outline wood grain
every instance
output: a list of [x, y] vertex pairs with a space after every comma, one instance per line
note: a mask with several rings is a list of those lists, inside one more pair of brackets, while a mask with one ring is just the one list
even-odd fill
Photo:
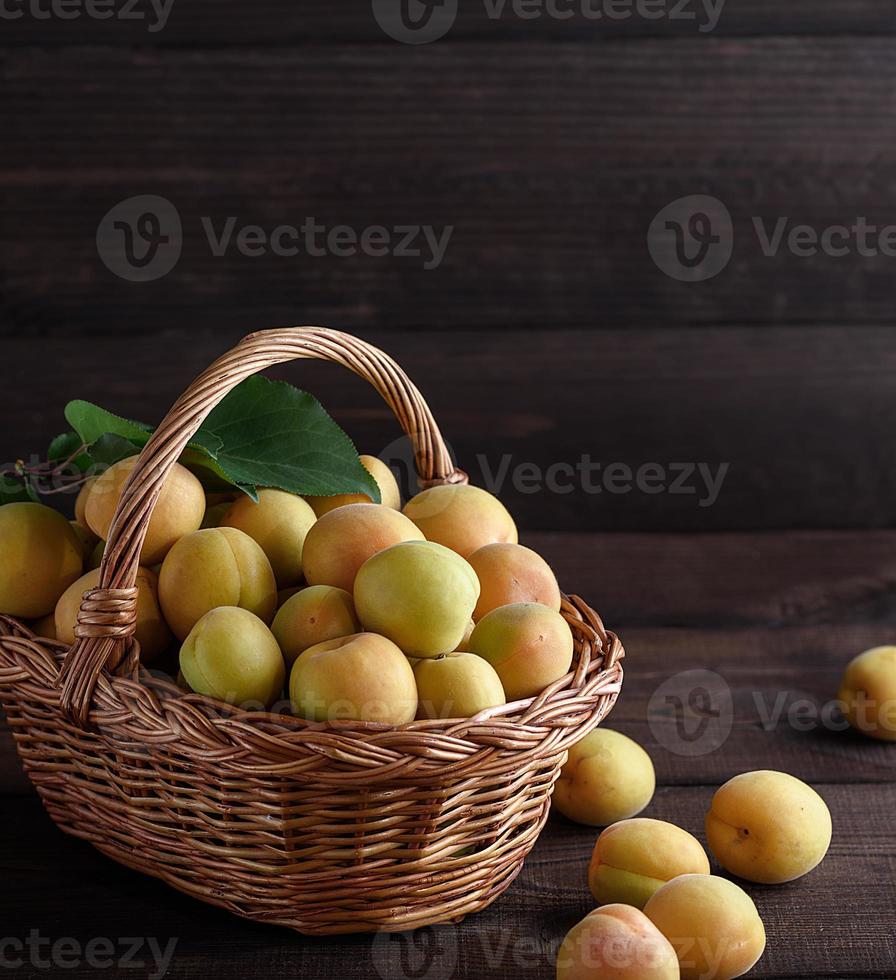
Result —
[[[890, 421], [896, 415], [895, 356], [890, 328], [750, 328], [705, 330], [567, 331], [492, 333], [467, 329], [436, 340], [428, 333], [363, 330], [360, 334], [393, 354], [421, 388], [457, 458], [475, 481], [499, 492], [522, 527], [530, 530], [699, 531], [734, 529], [892, 526], [896, 521], [892, 474], [896, 468]], [[157, 423], [189, 382], [245, 331], [271, 325], [251, 316], [238, 329], [174, 330], [161, 321], [160, 332], [147, 337], [53, 338], [50, 357], [46, 339], [5, 339], [0, 384], [15, 411], [15, 425], [0, 430], [0, 461], [40, 452], [64, 426], [63, 410], [68, 399], [84, 397], [123, 415]], [[276, 374], [314, 392], [365, 452], [384, 452], [406, 473], [408, 458], [388, 410], [368, 388], [339, 368], [303, 364]], [[665, 492], [619, 491], [600, 474], [611, 463], [624, 463], [635, 473], [647, 463], [666, 467]], [[715, 475], [721, 463], [729, 465], [715, 503], [696, 469], [676, 493], [671, 463], [702, 463]], [[583, 473], [551, 471], [552, 466], [585, 466], [588, 461], [602, 466], [587, 483]], [[825, 554], [823, 542], [816, 549], [820, 561], [836, 564], [837, 554]]]
[[[851, 226], [860, 215], [880, 228], [889, 224], [894, 154], [890, 105], [896, 82], [896, 67], [887, 38], [746, 38], [706, 41], [687, 38], [602, 45], [542, 41], [382, 48], [378, 45], [232, 50], [99, 48], [86, 53], [23, 46], [5, 52], [4, 162], [0, 172], [0, 328], [8, 335], [155, 331], [161, 326], [206, 329], [255, 322], [325, 321], [352, 329], [390, 326], [434, 330], [671, 324], [890, 322], [892, 257], [764, 255], [752, 222]], [[215, 257], [201, 223], [207, 217], [218, 234], [229, 218], [271, 231], [282, 224], [299, 226], [310, 216], [325, 228], [415, 225], [454, 228], [442, 263], [427, 270], [423, 256], [312, 256], [242, 255], [233, 244]], [[736, 242], [732, 262], [717, 278], [698, 284], [677, 281], [659, 270], [647, 250], [647, 227], [661, 208], [683, 195], [711, 193], [730, 209]], [[101, 263], [94, 240], [101, 217], [122, 198], [160, 194], [179, 210], [184, 228], [181, 260], [167, 277], [143, 285], [119, 279]]]

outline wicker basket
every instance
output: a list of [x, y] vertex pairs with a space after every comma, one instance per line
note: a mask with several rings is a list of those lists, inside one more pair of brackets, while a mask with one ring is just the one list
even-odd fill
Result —
[[37, 637], [22, 623], [0, 616], [0, 695], [26, 771], [56, 824], [120, 863], [163, 880], [184, 892], [253, 920], [281, 924], [309, 935], [395, 930], [459, 920], [490, 905], [515, 879], [547, 818], [551, 793], [569, 747], [598, 724], [613, 706], [622, 682], [622, 644], [578, 597], [564, 598], [562, 612], [573, 630], [576, 653], [572, 672], [536, 697], [459, 721], [421, 721], [399, 728], [352, 722], [317, 725], [283, 715], [244, 712], [181, 690], [141, 668], [134, 633], [137, 557], [163, 479], [203, 420], [228, 391], [252, 374], [291, 359], [312, 358], [340, 363], [371, 383], [390, 406], [413, 443], [422, 486], [466, 480], [454, 466], [422, 396], [390, 357], [347, 334], [320, 328], [274, 329], [250, 335], [201, 375], [174, 406], [145, 449], [120, 501], [103, 561], [100, 587], [84, 596], [74, 648]]

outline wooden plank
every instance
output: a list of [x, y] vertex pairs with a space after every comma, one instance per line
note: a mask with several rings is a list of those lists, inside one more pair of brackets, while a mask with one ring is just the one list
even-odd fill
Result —
[[[278, 975], [391, 979], [421, 975], [403, 972], [401, 955], [416, 952], [433, 977], [543, 978], [551, 973], [556, 947], [567, 930], [594, 907], [586, 887], [586, 867], [597, 831], [573, 826], [558, 816], [552, 820], [517, 882], [496, 906], [462, 924], [401, 939], [384, 936], [305, 940], [280, 930], [253, 925], [196, 902], [110, 862], [55, 830], [34, 799], [6, 800], [0, 814], [0, 861], [9, 893], [17, 898], [5, 908], [4, 936], [26, 939], [34, 929], [44, 940], [43, 957], [51, 957], [51, 943], [70, 936], [83, 956], [89, 939], [110, 937], [121, 955], [120, 937], [141, 935], [143, 958], [152, 964], [147, 941], [150, 936], [163, 951], [176, 941], [168, 978], [235, 977]], [[889, 980], [896, 968], [896, 950], [890, 926], [895, 895], [896, 840], [891, 817], [895, 800], [892, 786], [819, 786], [832, 811], [836, 831], [831, 851], [824, 863], [806, 879], [780, 887], [747, 886], [762, 914], [768, 934], [768, 951], [751, 976], [773, 980], [803, 977], [854, 980]], [[647, 813], [676, 822], [702, 837], [702, 819], [711, 795], [707, 788], [661, 788]], [[94, 975], [83, 961], [65, 971], [75, 977]], [[850, 908], [843, 911], [845, 886]], [[843, 883], [861, 882], [861, 890]]]
[[[659, 324], [890, 322], [892, 258], [861, 255], [801, 257], [786, 247], [767, 257], [753, 225], [756, 219], [770, 235], [780, 218], [820, 230], [865, 218], [880, 229], [892, 221], [886, 205], [894, 158], [890, 101], [896, 74], [888, 39], [847, 37], [649, 41], [602, 46], [549, 43], [279, 48], [273, 51], [93, 49], [87, 72], [83, 53], [19, 46], [4, 55], [7, 114], [0, 184], [0, 249], [10, 256], [1, 285], [0, 324], [5, 335], [155, 330], [162, 324], [189, 330], [315, 318], [345, 325], [442, 329]], [[226, 223], [301, 226], [309, 216], [325, 229], [386, 227], [397, 246], [400, 225], [454, 228], [440, 263], [425, 244], [421, 256], [311, 256], [302, 240], [298, 256], [214, 254], [201, 224], [208, 217], [218, 235]], [[181, 260], [167, 276], [142, 286], [116, 277], [100, 262], [95, 242], [99, 221], [117, 201], [143, 194], [163, 195], [179, 210], [184, 231]], [[732, 261], [715, 279], [697, 285], [668, 277], [647, 252], [647, 228], [669, 202], [696, 193], [715, 195], [731, 212], [735, 245]]]
[[[887, 0], [853, 0], [848, 5], [828, 0], [793, 0], [783, 8], [770, 0], [723, 0], [718, 14], [708, 15], [703, 0], [649, 5], [592, 0], [531, 4], [484, 0], [459, 4], [445, 41], [547, 38], [561, 40], [656, 36], [692, 36], [700, 32], [714, 36], [852, 34], [879, 35], [893, 32], [896, 19]], [[266, 6], [264, 16], [231, 0], [211, 4], [202, 0], [177, 0], [162, 16], [148, 0], [138, 0], [125, 15], [123, 2], [113, 4], [120, 15], [101, 20], [83, 14], [73, 18], [37, 18], [22, 4], [23, 17], [5, 22], [1, 44], [12, 46], [26, 44], [63, 46], [131, 43], [159, 47], [269, 45], [274, 46], [353, 42], [386, 45], [394, 42], [373, 17], [370, 0], [346, 0], [332, 8], [293, 4], [276, 0]], [[389, 4], [381, 1], [379, 10], [390, 11]], [[40, 10], [52, 9], [47, 1]]]
[[[460, 463], [478, 483], [498, 492], [526, 530], [622, 531], [893, 526], [896, 522], [896, 502], [889, 482], [896, 463], [889, 423], [896, 413], [895, 362], [891, 328], [750, 328], [703, 330], [490, 332], [467, 330], [436, 340], [427, 333], [362, 330], [358, 333], [392, 352], [422, 389]], [[0, 462], [39, 451], [64, 427], [63, 410], [69, 398], [84, 397], [125, 415], [156, 423], [193, 378], [240, 336], [233, 328], [196, 329], [112, 338], [53, 337], [51, 357], [44, 338], [5, 339], [0, 378], [11, 423], [0, 432]], [[408, 458], [393, 441], [400, 435], [385, 406], [365, 386], [339, 368], [315, 363], [273, 372], [315, 392], [365, 452], [384, 452], [397, 463]], [[651, 462], [665, 467], [664, 493], [606, 483], [606, 466], [623, 462], [634, 474]], [[675, 493], [672, 463], [705, 464], [712, 479], [728, 464], [716, 502], [696, 469]], [[596, 575], [611, 579], [610, 553], [583, 556]], [[587, 483], [584, 468], [571, 476], [550, 467], [600, 465]], [[820, 560], [837, 563], [822, 541], [815, 550]], [[248, 315], [242, 330], [266, 325]]]

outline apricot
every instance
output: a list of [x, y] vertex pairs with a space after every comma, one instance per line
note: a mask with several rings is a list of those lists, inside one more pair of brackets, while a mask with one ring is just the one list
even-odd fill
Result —
[[422, 491], [406, 503], [403, 512], [422, 532], [426, 539], [450, 548], [466, 558], [485, 545], [501, 542], [517, 543], [518, 535], [516, 525], [505, 507], [495, 496], [480, 488], [468, 485], [438, 485]]
[[303, 553], [303, 564], [306, 581], [311, 585], [330, 585], [351, 592], [354, 586], [355, 577], [366, 560], [378, 552], [404, 541], [423, 540], [423, 535], [411, 521], [398, 511], [382, 505], [356, 503], [343, 506], [329, 512], [318, 519], [306, 536]]
[[573, 746], [554, 790], [553, 803], [559, 812], [573, 821], [590, 826], [605, 826], [633, 817], [649, 804], [655, 792], [656, 778], [652, 759], [641, 746], [621, 733], [600, 726]]
[[479, 583], [471, 567], [453, 551], [435, 543], [422, 541], [410, 541], [397, 544], [374, 555], [363, 564], [355, 579], [354, 596], [357, 613], [365, 629], [387, 636], [409, 656], [421, 658], [433, 657], [452, 652], [462, 640], [479, 592]]
[[[401, 510], [401, 496], [397, 481], [388, 465], [375, 456], [360, 455], [360, 462], [371, 475], [379, 487], [382, 505], [397, 510]], [[364, 493], [342, 494], [330, 496], [309, 496], [305, 498], [318, 517], [339, 507], [354, 503], [373, 503], [372, 499]]]
[[764, 952], [766, 940], [763, 924], [752, 900], [741, 888], [726, 879], [705, 874], [687, 874], [676, 878], [661, 887], [646, 904], [644, 913], [675, 948], [683, 980], [732, 980], [745, 974], [755, 965]]
[[469, 648], [471, 652], [486, 659], [496, 670], [501, 679], [509, 702], [534, 697], [546, 687], [563, 677], [569, 672], [573, 658], [574, 646], [571, 630], [561, 615], [553, 610], [537, 603], [516, 603], [494, 609], [479, 621], [470, 637]]
[[417, 692], [413, 671], [403, 653], [391, 640], [376, 634], [363, 632], [326, 641], [304, 651], [293, 664], [290, 679], [290, 697], [295, 713], [309, 720], [318, 721], [352, 720], [395, 725], [407, 724], [415, 718], [417, 707]]
[[305, 650], [322, 642], [361, 632], [361, 626], [356, 614], [352, 597], [348, 592], [329, 586], [312, 586], [301, 590], [286, 600], [277, 613], [272, 624], [272, 631], [280, 646], [287, 664], [291, 666], [300, 654]]
[[[141, 565], [151, 566], [161, 561], [177, 541], [200, 527], [205, 513], [205, 494], [199, 481], [188, 469], [176, 463], [165, 481], [151, 517], [140, 556]], [[115, 464], [97, 478], [88, 495], [85, 507], [86, 524], [103, 540], [107, 540], [117, 505], [125, 484], [137, 463], [138, 457], [134, 456]]]
[[90, 556], [100, 540], [90, 529], [80, 524], [76, 521], [71, 521], [70, 524], [79, 542], [81, 548], [83, 559], [86, 561]]
[[621, 904], [610, 904], [593, 911], [567, 934], [558, 952], [556, 972], [557, 980], [679, 980], [680, 973], [675, 949], [647, 917], [640, 910]]
[[468, 559], [481, 583], [481, 595], [472, 619], [477, 622], [489, 612], [502, 606], [522, 602], [540, 603], [559, 613], [561, 606], [561, 593], [554, 573], [542, 557], [530, 549], [515, 543], [496, 543], [479, 548]]
[[80, 542], [67, 518], [50, 508], [34, 502], [19, 502], [0, 506], [0, 613], [24, 619], [36, 619], [50, 614], [64, 591], [83, 573], [83, 556]]
[[246, 533], [261, 546], [270, 561], [279, 589], [292, 587], [302, 580], [302, 555], [304, 543], [308, 532], [317, 519], [313, 510], [305, 500], [295, 495], [274, 489], [261, 489], [258, 494], [259, 499], [257, 504], [249, 497], [245, 495], [233, 503], [222, 521], [221, 526], [234, 527]]
[[896, 741], [896, 646], [881, 646], [866, 651], [851, 661], [846, 670], [837, 696], [845, 716], [854, 729], [868, 736], [885, 741]]
[[622, 820], [606, 828], [598, 837], [589, 868], [589, 885], [594, 898], [601, 904], [618, 902], [643, 909], [650, 897], [668, 881], [682, 874], [710, 874], [710, 864], [704, 849], [695, 837], [671, 823], [647, 818]]
[[83, 527], [87, 527], [86, 508], [86, 503], [97, 477], [89, 477], [81, 486], [77, 497], [75, 503], [74, 511], [75, 515], [75, 521]]
[[[158, 593], [158, 577], [151, 569], [140, 567], [137, 574], [136, 583], [138, 589], [136, 630], [135, 637], [140, 645], [142, 662], [149, 663], [167, 649], [174, 639], [160, 609]], [[56, 607], [54, 619], [57, 639], [71, 645], [75, 642], [75, 629], [82, 600], [86, 592], [99, 586], [100, 570], [96, 569], [88, 572], [74, 583], [61, 597]]]
[[265, 623], [270, 623], [276, 610], [277, 592], [273, 570], [262, 548], [250, 536], [235, 528], [224, 527], [196, 531], [176, 542], [163, 562], [159, 578], [159, 593], [164, 616], [176, 636], [183, 641], [205, 613], [221, 606], [241, 607], [256, 615]]
[[832, 821], [827, 805], [811, 787], [789, 774], [773, 771], [756, 771], [735, 776], [715, 793], [706, 821], [707, 840], [710, 849], [724, 869], [749, 881], [768, 884], [784, 883], [803, 876], [819, 864], [828, 851], [832, 836]]
[[213, 609], [200, 618], [188, 635], [180, 651], [179, 664], [184, 678], [192, 691], [247, 709], [271, 706], [281, 695], [285, 680], [285, 666], [279, 646], [265, 623], [246, 608], [224, 606]]
[[489, 708], [506, 704], [506, 698], [500, 679], [495, 671], [486, 661], [469, 653], [457, 653], [433, 659], [420, 659], [414, 667], [419, 703], [418, 716], [422, 718], [440, 719], [469, 718]]

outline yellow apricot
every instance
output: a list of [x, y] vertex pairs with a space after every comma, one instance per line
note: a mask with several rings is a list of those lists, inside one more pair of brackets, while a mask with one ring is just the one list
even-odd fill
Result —
[[423, 491], [405, 504], [403, 513], [414, 522], [426, 538], [450, 548], [466, 558], [485, 545], [501, 542], [517, 543], [518, 539], [517, 528], [503, 504], [494, 496], [481, 488], [469, 485], [438, 485]]
[[417, 707], [417, 693], [413, 670], [399, 648], [387, 638], [373, 633], [358, 633], [351, 636], [325, 641], [304, 651], [293, 664], [290, 679], [290, 693], [293, 709], [300, 717], [319, 722], [342, 720], [375, 722], [393, 726], [407, 724], [415, 718]]
[[840, 686], [838, 697], [845, 716], [854, 729], [868, 736], [885, 741], [896, 741], [896, 646], [882, 646], [869, 649], [851, 661], [846, 670]]
[[478, 622], [469, 640], [469, 651], [486, 659], [496, 670], [501, 679], [509, 702], [533, 697], [569, 672], [573, 660], [574, 646], [571, 630], [561, 615], [553, 610], [537, 603], [514, 603], [491, 611]]
[[315, 523], [306, 536], [303, 553], [303, 563], [306, 580], [311, 585], [329, 585], [352, 592], [358, 571], [366, 560], [378, 552], [404, 541], [423, 540], [423, 535], [411, 521], [399, 512], [383, 505], [367, 504], [349, 504], [330, 511]]
[[674, 879], [658, 890], [647, 903], [644, 913], [670, 942], [678, 955], [682, 980], [732, 980], [747, 973], [763, 955], [766, 942], [764, 927], [754, 904], [748, 895], [734, 883], [719, 877], [701, 874], [687, 874]]
[[592, 826], [606, 826], [634, 816], [649, 804], [655, 792], [656, 780], [652, 759], [641, 746], [623, 734], [600, 726], [573, 746], [554, 790], [553, 804], [561, 814], [579, 823]]
[[[360, 462], [373, 477], [380, 491], [382, 505], [397, 510], [401, 510], [401, 496], [397, 481], [388, 465], [375, 456], [360, 455]], [[309, 496], [305, 498], [319, 518], [333, 509], [353, 503], [373, 503], [372, 499], [365, 494], [342, 494], [330, 496]]]
[[715, 793], [706, 821], [707, 840], [711, 851], [726, 870], [750, 881], [768, 884], [782, 883], [801, 877], [818, 865], [827, 853], [832, 837], [832, 821], [827, 805], [811, 787], [789, 774], [773, 771], [756, 771], [735, 776]]
[[611, 904], [593, 911], [567, 934], [558, 952], [556, 971], [557, 980], [679, 980], [680, 972], [675, 950], [671, 944], [641, 911], [623, 904]]
[[184, 678], [192, 691], [250, 710], [270, 707], [281, 695], [285, 680], [285, 667], [279, 646], [265, 623], [252, 613], [243, 608], [225, 606], [214, 609], [202, 616], [187, 636], [179, 655], [180, 668]]
[[[142, 567], [138, 569], [136, 581], [138, 591], [136, 631], [135, 636], [141, 647], [141, 662], [149, 663], [166, 650], [174, 640], [160, 609], [158, 595], [158, 577], [152, 570]], [[75, 642], [75, 629], [82, 600], [86, 592], [99, 586], [100, 570], [96, 569], [88, 572], [74, 583], [62, 596], [57, 605], [54, 618], [57, 638], [69, 645]]]
[[86, 507], [86, 503], [97, 477], [90, 477], [82, 484], [76, 499], [74, 510], [76, 522], [82, 526], [87, 528]]
[[196, 531], [178, 541], [165, 558], [159, 578], [159, 592], [163, 613], [175, 635], [183, 641], [205, 613], [217, 607], [226, 606], [240, 607], [253, 613], [266, 623], [270, 623], [275, 613], [277, 592], [273, 571], [262, 548], [245, 533], [235, 528], [223, 527]]
[[232, 504], [220, 526], [234, 527], [245, 532], [259, 544], [271, 563], [279, 589], [292, 587], [302, 580], [302, 556], [304, 543], [308, 532], [316, 520], [315, 513], [305, 500], [295, 495], [274, 489], [261, 489], [258, 494], [258, 504], [245, 495]]
[[106, 545], [105, 541], [99, 540], [93, 549], [85, 563], [85, 569], [90, 570], [99, 568], [103, 559]]
[[561, 606], [561, 593], [554, 573], [542, 557], [530, 549], [515, 543], [495, 543], [483, 547], [474, 552], [468, 559], [481, 583], [481, 595], [472, 619], [477, 622], [489, 612], [501, 606], [522, 602], [540, 603], [559, 613]]
[[479, 582], [469, 565], [454, 552], [435, 543], [423, 541], [407, 541], [378, 552], [363, 564], [355, 579], [354, 598], [357, 613], [365, 629], [389, 637], [407, 655], [421, 658], [438, 656], [453, 651], [461, 641], [479, 594]]
[[[199, 481], [188, 469], [176, 463], [164, 484], [152, 514], [140, 556], [141, 565], [150, 566], [160, 562], [179, 539], [200, 528], [205, 512], [205, 494]], [[125, 484], [137, 463], [138, 457], [134, 456], [115, 464], [97, 478], [88, 495], [85, 510], [87, 524], [102, 540], [107, 540], [117, 505]]]
[[330, 586], [312, 586], [301, 590], [286, 600], [277, 612], [271, 628], [282, 650], [287, 666], [291, 666], [300, 654], [305, 650], [322, 642], [358, 633], [362, 630], [349, 592]]
[[506, 698], [500, 679], [492, 667], [485, 660], [469, 653], [459, 653], [433, 659], [420, 659], [414, 668], [419, 702], [418, 716], [422, 718], [441, 719], [469, 718], [489, 708], [506, 704]]
[[710, 874], [710, 864], [704, 849], [695, 837], [673, 824], [648, 818], [637, 818], [619, 821], [606, 828], [598, 837], [589, 868], [589, 886], [594, 897], [600, 904], [621, 903], [643, 909], [650, 897], [668, 881], [682, 874]]
[[38, 503], [23, 502], [0, 505], [0, 613], [24, 619], [37, 619], [52, 613], [60, 596], [83, 572], [83, 555], [80, 542], [71, 525], [60, 513]]
[[79, 542], [84, 560], [88, 559], [99, 542], [98, 537], [88, 528], [80, 524], [76, 521], [71, 521], [70, 524]]

